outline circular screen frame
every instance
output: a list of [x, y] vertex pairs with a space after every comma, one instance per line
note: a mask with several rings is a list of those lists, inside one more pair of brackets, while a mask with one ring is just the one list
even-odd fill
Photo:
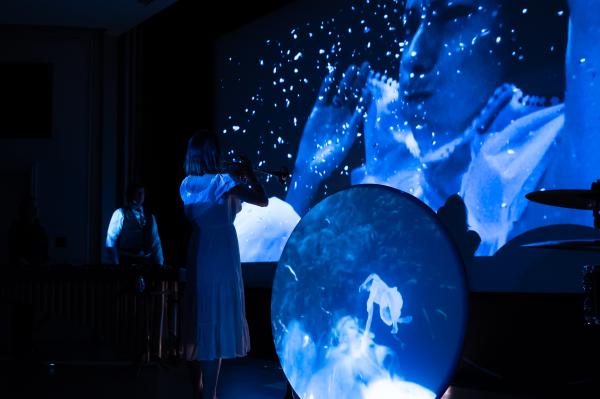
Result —
[[[460, 255], [450, 235], [433, 210], [412, 195], [390, 187], [376, 184], [361, 184], [342, 189], [321, 200], [300, 220], [287, 242], [277, 267], [273, 284], [271, 308], [271, 323], [275, 347], [283, 370], [293, 389], [304, 399], [321, 397], [324, 389], [329, 397], [337, 395], [368, 398], [380, 396], [381, 392], [415, 398], [439, 397], [446, 389], [461, 355], [468, 316], [468, 291], [465, 269]], [[445, 267], [422, 265], [411, 259], [394, 259], [392, 267], [381, 261], [395, 254], [408, 255], [432, 263], [432, 257], [446, 256]], [[377, 244], [390, 239], [389, 234], [403, 234], [403, 246], [377, 248]], [[343, 222], [331, 231], [327, 230], [344, 211], [348, 223]], [[330, 383], [333, 373], [346, 382]], [[418, 372], [414, 372], [405, 364], [408, 357]], [[458, 320], [452, 327], [447, 321], [452, 317]], [[447, 343], [439, 332], [451, 335]], [[361, 250], [374, 251], [378, 253], [361, 255]], [[352, 346], [352, 333], [360, 344]], [[338, 209], [338, 214], [326, 215], [327, 211]], [[340, 300], [351, 303], [335, 307]], [[374, 255], [377, 259], [362, 267]], [[394, 231], [394, 221], [402, 226]], [[370, 219], [376, 214], [383, 220]], [[429, 300], [428, 294], [439, 298]], [[418, 301], [422, 308], [414, 307]], [[416, 333], [407, 333], [412, 328]], [[300, 264], [306, 260], [305, 268]]]

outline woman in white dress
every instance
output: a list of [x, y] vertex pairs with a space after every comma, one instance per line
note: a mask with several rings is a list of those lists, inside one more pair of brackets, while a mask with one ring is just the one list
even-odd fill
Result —
[[216, 135], [203, 131], [192, 136], [188, 143], [185, 165], [186, 177], [181, 184], [180, 191], [185, 213], [192, 225], [192, 234], [189, 245], [187, 286], [185, 291], [183, 341], [185, 359], [192, 362], [194, 391], [198, 395], [204, 394], [204, 398], [215, 398], [221, 359], [245, 356], [249, 350], [250, 345], [247, 321], [245, 317], [245, 307], [238, 241], [233, 223], [242, 201], [267, 207], [268, 199], [262, 186], [255, 176], [251, 163], [246, 159], [230, 173], [224, 173], [221, 167], [219, 143]]

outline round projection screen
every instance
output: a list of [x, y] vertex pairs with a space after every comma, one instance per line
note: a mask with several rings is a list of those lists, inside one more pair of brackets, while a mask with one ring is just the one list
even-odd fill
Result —
[[461, 352], [467, 317], [467, 291], [463, 264], [456, 248], [434, 212], [413, 196], [392, 188], [376, 185], [358, 185], [338, 192], [322, 200], [303, 217], [289, 238], [277, 267], [272, 293], [271, 318], [275, 347], [285, 374], [297, 394], [304, 399], [337, 398], [434, 398], [441, 395], [447, 387]]

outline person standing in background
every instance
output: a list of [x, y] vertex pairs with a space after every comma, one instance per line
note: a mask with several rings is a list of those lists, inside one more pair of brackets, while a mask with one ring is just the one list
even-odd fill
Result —
[[145, 213], [143, 206], [145, 198], [145, 187], [139, 183], [131, 183], [127, 190], [127, 202], [125, 206], [114, 211], [107, 231], [106, 246], [109, 253], [111, 262], [115, 264], [152, 264], [163, 265], [164, 261], [160, 237], [159, 237], [157, 224], [154, 215]]
[[48, 259], [48, 235], [45, 229], [40, 223], [38, 216], [38, 209], [36, 201], [33, 197], [26, 197], [20, 202], [18, 210], [18, 218], [11, 225], [9, 229], [8, 240], [9, 262], [14, 265], [39, 265], [47, 263]]

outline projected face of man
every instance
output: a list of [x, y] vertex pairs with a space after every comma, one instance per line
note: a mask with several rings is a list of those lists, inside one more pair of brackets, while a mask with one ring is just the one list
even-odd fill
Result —
[[501, 46], [503, 40], [508, 41], [500, 32], [504, 24], [500, 0], [408, 0], [403, 17], [405, 37], [404, 49], [400, 63], [400, 91], [402, 98], [402, 114], [409, 123], [423, 155], [461, 136], [486, 103], [489, 97], [502, 82]]

